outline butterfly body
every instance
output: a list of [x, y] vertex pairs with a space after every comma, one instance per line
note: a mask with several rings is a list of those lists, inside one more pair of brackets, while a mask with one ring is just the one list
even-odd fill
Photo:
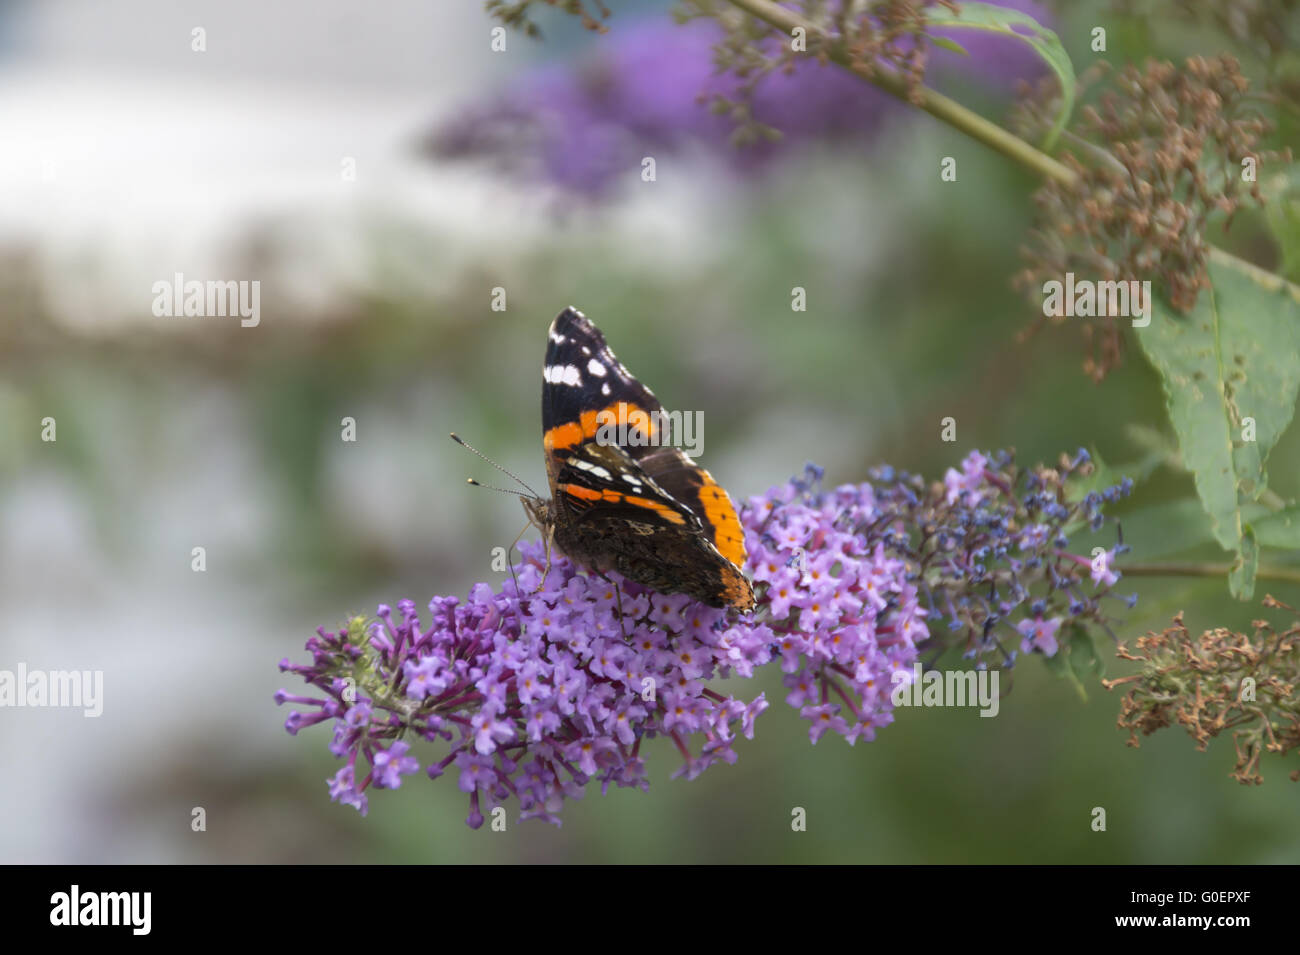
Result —
[[602, 574], [611, 571], [663, 593], [683, 593], [709, 605], [747, 612], [754, 607], [753, 589], [741, 570], [746, 558], [743, 531], [730, 498], [706, 470], [678, 448], [661, 444], [661, 403], [617, 359], [599, 330], [580, 312], [569, 307], [549, 327], [542, 397], [543, 442], [552, 499], [524, 498], [525, 510], [554, 547], [579, 563]]

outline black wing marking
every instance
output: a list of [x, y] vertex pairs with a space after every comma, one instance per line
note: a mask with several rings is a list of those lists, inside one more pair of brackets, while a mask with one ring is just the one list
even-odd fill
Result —
[[648, 412], [658, 412], [663, 408], [654, 394], [637, 380], [617, 358], [600, 331], [583, 313], [571, 307], [561, 312], [550, 326], [544, 366], [542, 421], [544, 432], [562, 423], [580, 420], [583, 412], [598, 410], [622, 401], [636, 405]]
[[687, 533], [703, 535], [705, 530], [697, 515], [670, 494], [621, 448], [588, 442], [573, 450], [560, 470], [556, 482], [556, 495], [576, 521], [581, 522], [597, 518], [614, 518], [634, 523], [677, 527]]
[[652, 479], [682, 506], [692, 511], [707, 528], [705, 533], [720, 552], [738, 567], [743, 566], [747, 557], [743, 531], [733, 501], [707, 470], [701, 467], [679, 448], [665, 447], [656, 449], [638, 462]]

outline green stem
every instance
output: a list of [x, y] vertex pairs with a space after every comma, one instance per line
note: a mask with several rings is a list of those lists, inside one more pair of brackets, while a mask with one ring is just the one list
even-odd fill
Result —
[[842, 43], [830, 40], [810, 21], [768, 0], [728, 0], [728, 2], [790, 35], [795, 28], [802, 28], [809, 39], [822, 38], [830, 60], [903, 101], [910, 102], [944, 122], [1001, 153], [1029, 167], [1044, 178], [1055, 179], [1066, 184], [1074, 182], [1077, 176], [1068, 167], [1006, 130], [940, 93], [922, 85], [916, 92], [920, 99], [912, 98], [906, 80], [893, 69], [852, 60]]
[[[1225, 577], [1234, 569], [1231, 563], [1196, 562], [1184, 563], [1131, 563], [1123, 565], [1117, 565], [1115, 569], [1125, 576], [1166, 577]], [[1294, 568], [1260, 565], [1256, 572], [1256, 579], [1300, 584], [1300, 568]]]
[[[820, 40], [831, 61], [898, 98], [915, 104], [938, 119], [1035, 172], [1043, 178], [1057, 181], [1068, 186], [1077, 182], [1078, 174], [1062, 163], [994, 123], [940, 93], [923, 86], [911, 92], [902, 76], [887, 67], [853, 60], [843, 43], [828, 36], [812, 22], [768, 0], [726, 0], [731, 4], [776, 28], [789, 37], [795, 28], [802, 28], [809, 40]], [[1208, 252], [1212, 259], [1242, 271], [1269, 289], [1286, 291], [1300, 302], [1300, 287], [1211, 245]]]

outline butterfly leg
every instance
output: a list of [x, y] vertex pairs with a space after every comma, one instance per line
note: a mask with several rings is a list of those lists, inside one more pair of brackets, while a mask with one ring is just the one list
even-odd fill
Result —
[[534, 592], [534, 595], [541, 592], [545, 585], [551, 564], [552, 548], [552, 543], [551, 536], [544, 534], [543, 538], [545, 550], [545, 563], [540, 582]]
[[510, 546], [507, 551], [507, 560], [514, 586], [514, 593], [518, 596], [520, 592], [517, 578], [514, 568], [514, 563], [510, 556], [513, 552], [519, 541], [531, 525], [531, 523], [525, 526], [516, 537]]
[[626, 630], [624, 613], [621, 604], [621, 587], [616, 581], [615, 585], [616, 603], [618, 609], [620, 621], [620, 625], [623, 631], [624, 640], [631, 641], [631, 636]]

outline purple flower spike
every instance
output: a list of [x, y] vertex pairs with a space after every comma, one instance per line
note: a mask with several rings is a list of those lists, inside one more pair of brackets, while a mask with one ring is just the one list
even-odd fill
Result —
[[[1093, 467], [1083, 456], [1047, 468], [1018, 472], [1007, 453], [973, 453], [943, 481], [928, 485], [913, 476], [882, 467], [873, 482], [821, 490], [819, 468], [748, 501], [740, 511], [758, 603], [755, 613], [742, 617], [625, 581], [592, 576], [556, 554], [543, 581], [544, 554], [540, 543], [521, 544], [522, 562], [500, 589], [475, 584], [467, 598], [433, 597], [425, 620], [410, 600], [379, 608], [377, 619], [355, 618], [337, 632], [321, 630], [307, 642], [310, 664], [280, 664], [322, 692], [318, 698], [278, 691], [275, 701], [315, 708], [289, 715], [289, 733], [332, 718], [331, 751], [348, 762], [330, 781], [331, 799], [368, 811], [367, 788], [393, 789], [423, 766], [430, 779], [451, 773], [471, 802], [467, 823], [476, 829], [501, 806], [516, 804], [520, 817], [557, 822], [565, 800], [580, 798], [589, 783], [647, 790], [642, 744], [664, 736], [683, 758], [678, 774], [692, 780], [718, 762], [735, 763], [737, 738], [754, 739], [757, 717], [770, 706], [762, 692], [747, 701], [712, 689], [710, 681], [733, 676], [747, 679], [769, 663], [781, 667], [787, 703], [809, 722], [812, 743], [832, 733], [853, 744], [893, 721], [892, 685], [912, 671], [922, 649], [951, 647], [1010, 666], [1017, 650], [1003, 648], [1002, 638], [1018, 639], [1020, 652], [1054, 656], [1061, 624], [1106, 624], [1099, 605], [1117, 578], [1111, 549], [1094, 560], [1067, 551], [1066, 528], [1100, 524], [1102, 504], [1127, 492], [1127, 485], [1081, 496], [1067, 494], [1067, 480]], [[438, 752], [424, 762], [413, 753], [428, 742]], [[364, 758], [371, 769], [358, 783], [357, 763]]]

